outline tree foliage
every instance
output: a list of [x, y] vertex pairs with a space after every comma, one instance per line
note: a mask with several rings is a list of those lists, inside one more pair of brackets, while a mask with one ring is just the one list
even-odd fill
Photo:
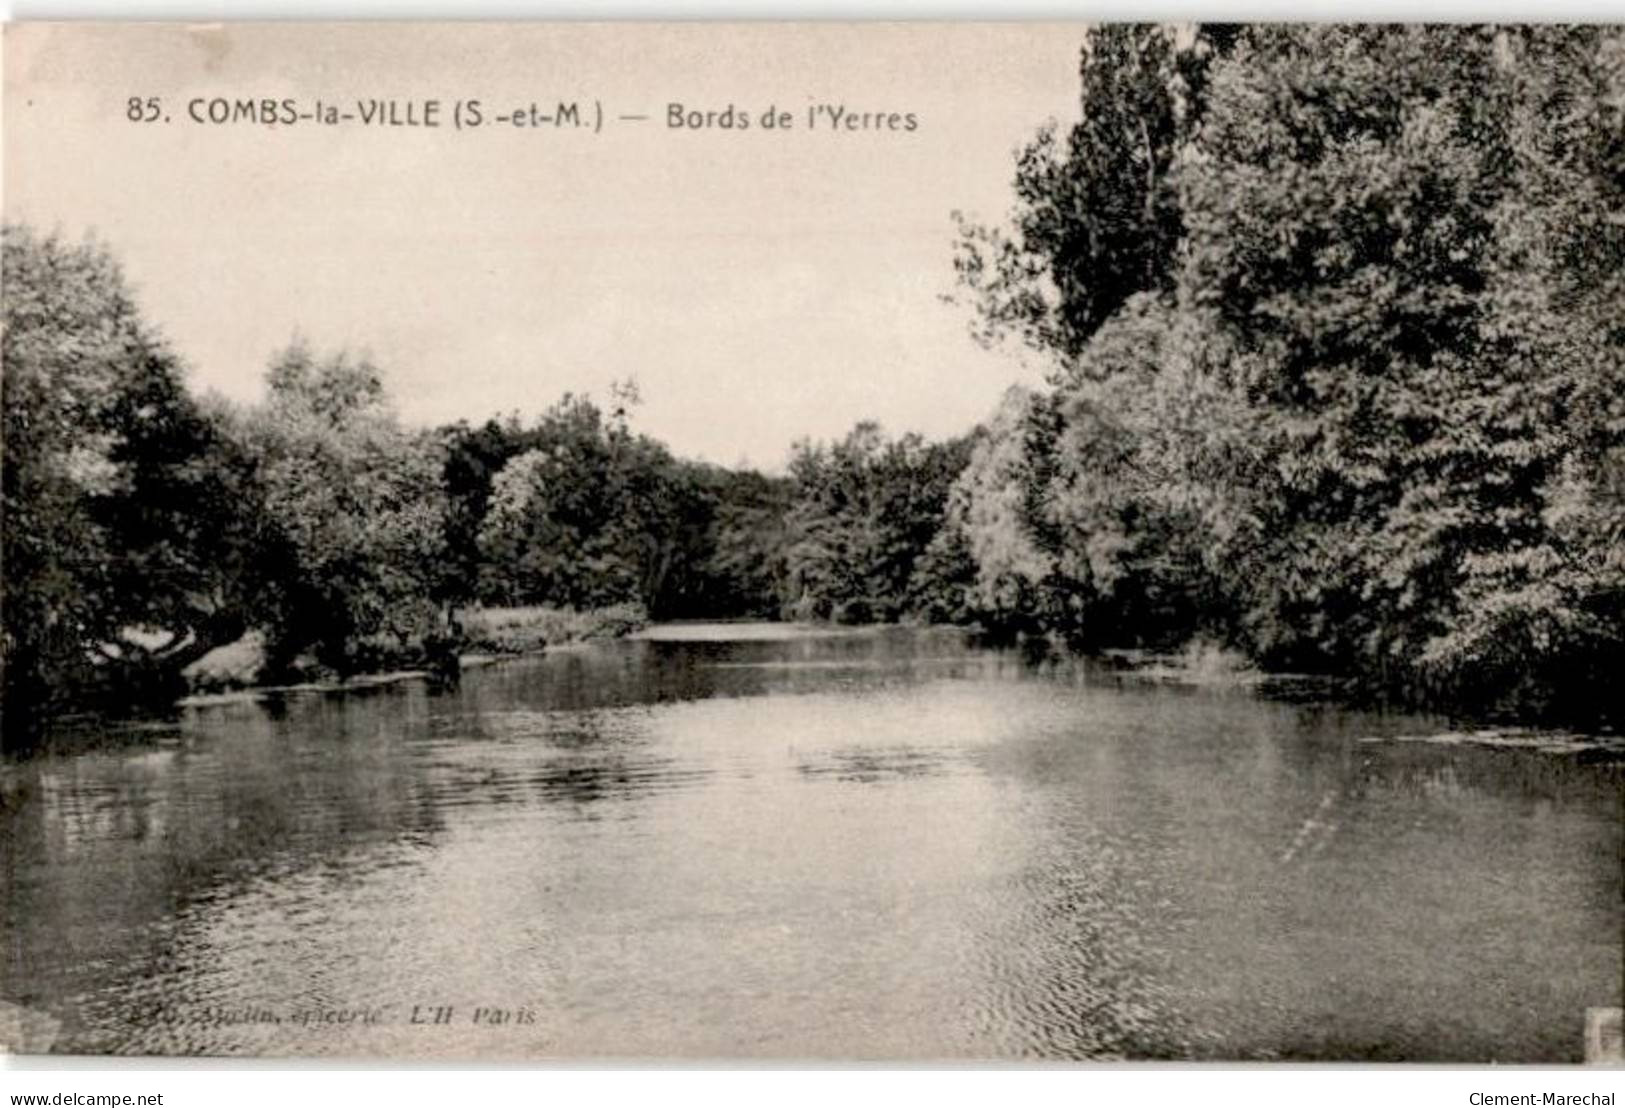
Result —
[[434, 435], [402, 429], [388, 405], [380, 372], [369, 362], [339, 354], [320, 356], [297, 342], [271, 360], [265, 403], [243, 415], [240, 433], [247, 449], [258, 459], [266, 509], [279, 534], [281, 591], [267, 602], [273, 669], [309, 650], [321, 664], [346, 675], [405, 654], [435, 630], [440, 618], [436, 600], [446, 565], [443, 447]]
[[233, 612], [252, 572], [236, 558], [233, 540], [251, 526], [252, 494], [245, 486], [245, 464], [186, 390], [180, 362], [141, 315], [120, 268], [107, 249], [91, 240], [77, 245], [9, 224], [3, 230], [3, 337], [0, 409], [3, 413], [3, 499], [0, 503], [0, 638], [6, 709], [26, 721], [72, 693], [116, 692], [163, 695], [184, 663], [240, 630]]
[[[1053, 408], [1061, 425], [1052, 443], [997, 421], [989, 456], [1020, 451], [1001, 467], [1022, 490], [963, 480], [961, 516], [1023, 508], [1018, 523], [1064, 603], [1048, 625], [1092, 642], [1137, 640], [1151, 631], [1222, 634], [1268, 664], [1333, 669], [1424, 698], [1553, 700], [1620, 659], [1619, 476], [1621, 371], [1621, 36], [1605, 29], [1324, 26], [1200, 30], [1186, 37], [1124, 27], [1096, 35], [1084, 59], [1085, 105], [1116, 89], [1072, 138], [1073, 157], [1021, 157], [1011, 253], [1044, 263], [969, 272], [981, 330], [1014, 334], [1052, 359]], [[1127, 188], [1125, 164], [1089, 134], [1169, 134], [1168, 157], [1146, 157], [1149, 205], [1137, 217], [1098, 198]], [[1113, 245], [1101, 222], [1148, 246], [1165, 268]], [[1143, 232], [1147, 210], [1175, 237]]]
[[[890, 440], [874, 422], [861, 422], [840, 442], [827, 445], [802, 442], [795, 448], [790, 467], [794, 493], [786, 518], [785, 610], [796, 618], [826, 618], [855, 623], [889, 620], [932, 608], [935, 592], [952, 583], [924, 577], [920, 560], [942, 526], [950, 486], [967, 462], [969, 439], [931, 445], [914, 433]], [[939, 560], [931, 568], [939, 577], [945, 565]]]
[[1093, 29], [1080, 61], [1080, 123], [1042, 128], [1017, 156], [1007, 224], [960, 223], [955, 266], [978, 340], [1021, 343], [1048, 368], [1044, 389], [1012, 389], [983, 428], [938, 444], [862, 422], [838, 442], [797, 444], [785, 478], [685, 461], [631, 426], [636, 387], [616, 385], [609, 408], [569, 395], [537, 417], [409, 430], [392, 415], [381, 372], [368, 361], [294, 345], [270, 361], [263, 403], [243, 410], [188, 394], [180, 361], [146, 322], [109, 251], [5, 227], [0, 622], [7, 715], [94, 690], [172, 690], [185, 662], [252, 626], [265, 634], [271, 671], [360, 669], [423, 659], [431, 640], [455, 637], [455, 609], [472, 604], [637, 609], [657, 618], [771, 616], [859, 621], [925, 618], [1063, 636], [1087, 648], [1218, 638], [1268, 666], [1330, 670], [1423, 701], [1601, 714], [1619, 711], [1612, 676], [1625, 660], [1625, 106], [1625, 34], [1601, 27], [1119, 25]]

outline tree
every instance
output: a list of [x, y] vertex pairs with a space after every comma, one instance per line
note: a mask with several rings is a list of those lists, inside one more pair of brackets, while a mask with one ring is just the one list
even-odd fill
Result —
[[42, 709], [76, 691], [172, 693], [181, 666], [240, 630], [242, 593], [236, 588], [245, 518], [252, 505], [242, 464], [209, 416], [186, 394], [181, 364], [143, 318], [111, 252], [93, 241], [74, 245], [9, 224], [3, 229], [3, 445], [0, 512], [0, 612], [7, 728], [37, 720]]
[[797, 618], [831, 618], [852, 623], [895, 619], [913, 609], [927, 585], [916, 580], [919, 560], [942, 525], [950, 487], [969, 457], [965, 441], [931, 445], [914, 433], [890, 440], [876, 423], [862, 421], [841, 441], [831, 445], [799, 443], [791, 461], [794, 496], [786, 517], [787, 610]]
[[443, 621], [435, 599], [443, 593], [446, 574], [444, 448], [436, 435], [401, 429], [387, 403], [381, 376], [372, 363], [337, 354], [322, 358], [297, 342], [274, 358], [267, 372], [267, 401], [244, 418], [244, 444], [260, 461], [267, 510], [289, 552], [282, 595], [269, 614], [272, 668], [283, 667], [306, 649], [330, 669], [345, 675], [415, 653]]
[[514, 457], [524, 452], [533, 439], [514, 414], [503, 420], [491, 419], [476, 428], [462, 422], [443, 428], [440, 435], [445, 449], [444, 479], [448, 498], [446, 532], [448, 567], [445, 584], [448, 602], [466, 604], [479, 598], [484, 559], [478, 538], [488, 511], [495, 478]]
[[795, 489], [790, 479], [769, 477], [752, 470], [725, 470], [713, 467], [699, 467], [702, 481], [710, 487], [715, 506], [710, 518], [710, 535], [700, 548], [699, 560], [693, 565], [699, 581], [687, 604], [673, 613], [679, 615], [742, 616], [777, 619], [789, 603], [788, 548], [791, 540], [787, 520]]
[[967, 556], [976, 569], [963, 590], [967, 612], [1001, 630], [1035, 630], [1064, 624], [1068, 607], [1066, 590], [1059, 576], [1055, 538], [1045, 517], [1044, 506], [1053, 469], [1060, 426], [1051, 396], [1012, 386], [971, 451], [967, 464], [949, 491], [936, 557]]
[[[949, 525], [978, 568], [967, 597], [993, 613], [1102, 644], [1176, 632], [1221, 634], [1269, 665], [1337, 669], [1393, 691], [1460, 702], [1510, 690], [1525, 703], [1581, 694], [1621, 659], [1625, 604], [1619, 549], [1625, 382], [1618, 304], [1625, 237], [1625, 48], [1617, 31], [1592, 28], [1326, 27], [1198, 28], [1193, 34], [1127, 29], [1092, 37], [1083, 63], [1085, 117], [1062, 156], [1047, 131], [1019, 160], [1012, 230], [979, 231], [959, 267], [984, 335], [1014, 334], [1050, 361], [1052, 395], [1004, 409], [955, 491]], [[1143, 127], [1140, 162], [1126, 137]]]
[[1061, 141], [1053, 124], [1043, 127], [1018, 156], [1014, 185], [1016, 207], [1008, 230], [980, 225], [960, 217], [955, 266], [960, 286], [974, 308], [977, 337], [986, 343], [1011, 335], [1037, 350], [1054, 353], [1063, 362], [1080, 354], [1091, 335], [1135, 293], [1173, 288], [1182, 223], [1173, 172], [1176, 155], [1202, 119], [1206, 69], [1234, 38], [1235, 29], [1207, 24], [1188, 32], [1170, 26], [1111, 24], [1090, 30], [1080, 59], [1081, 119]]
[[[1595, 33], [1542, 34], [1525, 46], [1495, 28], [1285, 28], [1254, 32], [1213, 72], [1207, 125], [1180, 172], [1189, 244], [1181, 288], [1191, 303], [1212, 307], [1222, 327], [1248, 349], [1247, 388], [1260, 414], [1256, 447], [1276, 478], [1269, 530], [1274, 537], [1253, 622], [1262, 646], [1286, 649], [1282, 658], [1351, 668], [1425, 692], [1465, 695], [1504, 684], [1512, 674], [1544, 672], [1560, 645], [1601, 631], [1561, 584], [1568, 557], [1549, 527], [1550, 490], [1577, 442], [1597, 437], [1574, 419], [1576, 398], [1597, 383], [1618, 382], [1617, 345], [1558, 299], [1563, 277], [1544, 260], [1566, 254], [1562, 196], [1581, 190], [1570, 171], [1561, 189], [1540, 183], [1553, 172], [1549, 158], [1518, 150], [1581, 97], [1558, 62], [1598, 56]], [[1571, 86], [1562, 96], [1549, 93], [1554, 80]]]
[[509, 431], [510, 455], [491, 481], [488, 506], [478, 531], [481, 597], [490, 603], [559, 605], [581, 608], [633, 602], [659, 614], [684, 606], [684, 594], [696, 586], [692, 569], [706, 559], [714, 504], [705, 487], [660, 444], [630, 431], [627, 409], [636, 401], [635, 390], [623, 385], [616, 392], [617, 407], [608, 417], [587, 397], [566, 396], [530, 429]]

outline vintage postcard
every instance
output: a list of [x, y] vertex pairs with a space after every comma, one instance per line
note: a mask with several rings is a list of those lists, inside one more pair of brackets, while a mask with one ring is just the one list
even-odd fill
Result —
[[1602, 26], [974, 24], [22, 24], [5, 27], [0, 605], [0, 1043], [9, 1053], [443, 1060], [1620, 1062], [1625, 783], [1625, 28]]

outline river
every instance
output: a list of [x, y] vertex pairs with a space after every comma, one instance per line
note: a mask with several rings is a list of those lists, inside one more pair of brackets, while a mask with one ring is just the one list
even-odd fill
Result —
[[1622, 762], [1577, 751], [1465, 742], [1439, 719], [1343, 710], [1295, 682], [1189, 682], [1170, 672], [1127, 672], [1042, 650], [991, 649], [954, 630], [659, 626], [644, 637], [469, 670], [458, 690], [436, 693], [417, 680], [344, 695], [309, 693], [189, 708], [173, 720], [97, 728], [93, 743], [0, 765], [5, 928], [0, 998], [55, 1026], [54, 1052], [463, 1058], [1580, 1060], [1586, 1008], [1621, 1004]]

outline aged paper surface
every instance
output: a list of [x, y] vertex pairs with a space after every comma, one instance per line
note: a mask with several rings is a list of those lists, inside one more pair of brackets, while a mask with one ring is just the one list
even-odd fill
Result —
[[[198, 384], [241, 399], [256, 396], [267, 353], [301, 327], [313, 340], [369, 346], [388, 374], [403, 416], [438, 421], [544, 406], [566, 390], [604, 392], [608, 379], [636, 376], [650, 416], [691, 429], [674, 444], [718, 462], [779, 466], [793, 438], [844, 434], [851, 412], [820, 409], [833, 389], [885, 424], [948, 435], [984, 416], [1008, 383], [965, 340], [964, 316], [937, 301], [952, 285], [953, 210], [998, 215], [1009, 202], [1013, 152], [1044, 119], [1074, 116], [1080, 27], [1032, 25], [209, 25], [59, 25], [7, 29], [7, 211], [42, 228], [118, 236], [120, 254], [151, 245], [144, 306], [186, 350]], [[217, 325], [186, 279], [239, 250], [280, 256], [294, 227], [315, 246], [298, 271], [298, 305]], [[282, 268], [257, 266], [231, 278], [254, 304], [294, 296]], [[697, 311], [743, 322], [711, 331], [713, 346], [672, 346]], [[761, 385], [752, 418], [724, 435], [715, 416]], [[862, 373], [829, 372], [831, 361], [873, 360], [879, 346], [888, 364]], [[415, 268], [465, 259], [432, 291]], [[979, 389], [935, 388], [953, 365]], [[131, 99], [158, 119], [131, 122]], [[469, 406], [472, 373], [488, 393]], [[677, 105], [686, 125], [668, 126]]]
[[550, 1059], [1616, 1061], [1620, 1036], [1621, 566], [1620, 143], [1625, 47], [1617, 29], [864, 24], [55, 24], [4, 28], [5, 397], [2, 1036], [12, 1053]]

